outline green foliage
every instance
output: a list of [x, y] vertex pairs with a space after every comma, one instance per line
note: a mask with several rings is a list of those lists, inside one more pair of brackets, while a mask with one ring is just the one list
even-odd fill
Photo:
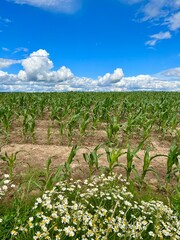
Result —
[[126, 151], [127, 163], [125, 167], [124, 165], [124, 167], [126, 171], [126, 175], [127, 181], [129, 181], [130, 175], [133, 169], [135, 169], [133, 162], [133, 160], [135, 157], [140, 158], [137, 155], [138, 151], [140, 150], [143, 145], [143, 142], [141, 142], [137, 147], [132, 150], [131, 149], [129, 144], [128, 143], [127, 153]]
[[51, 190], [57, 182], [61, 181], [70, 177], [71, 171], [71, 165], [74, 158], [76, 154], [78, 149], [77, 145], [76, 145], [72, 147], [71, 151], [67, 160], [64, 164], [60, 165], [57, 169], [53, 169], [51, 168], [52, 160], [51, 158], [48, 158], [46, 162], [45, 173], [42, 173], [40, 178], [39, 181], [40, 182], [35, 182], [36, 186], [43, 192], [44, 192], [47, 190]]
[[[166, 181], [166, 190], [168, 187], [168, 185], [172, 177], [172, 173], [176, 170], [179, 175], [179, 157], [180, 153], [179, 149], [177, 145], [172, 145], [169, 151], [167, 158], [167, 164]], [[175, 166], [175, 169], [173, 169], [173, 166]]]
[[4, 161], [7, 165], [9, 176], [10, 174], [10, 180], [14, 179], [13, 178], [13, 173], [15, 165], [17, 159], [17, 155], [21, 152], [24, 152], [21, 150], [14, 153], [10, 154], [9, 155], [6, 151], [5, 153], [0, 155], [0, 160]]
[[153, 172], [159, 181], [159, 176], [157, 171], [152, 167], [150, 167], [151, 161], [156, 158], [158, 157], [162, 157], [162, 156], [166, 157], [166, 155], [161, 154], [157, 154], [153, 156], [150, 156], [149, 151], [150, 150], [146, 149], [144, 157], [143, 169], [140, 180], [141, 188], [144, 181], [145, 175], [146, 177], [147, 172]]
[[176, 214], [168, 207], [161, 202], [152, 200], [147, 202], [143, 201], [137, 202], [133, 199], [133, 195], [127, 191], [126, 182], [120, 177], [118, 178], [114, 175], [106, 177], [103, 175], [95, 178], [91, 181], [86, 180], [82, 182], [73, 180], [69, 182], [65, 181], [60, 182], [50, 191], [46, 191], [41, 197], [37, 198], [32, 210], [24, 222], [15, 224], [11, 232], [11, 238], [19, 240], [23, 238], [26, 239], [86, 239], [103, 239], [107, 240], [114, 239], [143, 239], [148, 240], [153, 239], [168, 239], [172, 238], [179, 239], [180, 235], [179, 228], [180, 223]]
[[[135, 211], [125, 204], [126, 199], [130, 204], [134, 202], [119, 194], [117, 187], [117, 180], [112, 179], [114, 169], [124, 167], [126, 171], [126, 177], [128, 181], [132, 180], [130, 173], [134, 172], [137, 179], [133, 179], [134, 183], [138, 178], [141, 188], [137, 194], [140, 199], [145, 195], [144, 190], [148, 185], [143, 185], [148, 172], [154, 172], [157, 177], [156, 169], [152, 168], [151, 163], [159, 156], [167, 157], [167, 169], [165, 180], [166, 184], [166, 195], [170, 201], [171, 206], [178, 215], [180, 211], [179, 202], [180, 197], [179, 192], [180, 171], [179, 164], [180, 134], [180, 93], [150, 92], [116, 93], [101, 93], [65, 92], [63, 93], [12, 93], [0, 94], [0, 141], [4, 143], [11, 142], [17, 127], [22, 128], [22, 139], [17, 138], [19, 142], [26, 142], [39, 143], [35, 136], [39, 120], [46, 119], [51, 121], [47, 128], [47, 144], [51, 144], [51, 139], [55, 139], [54, 134], [59, 133], [59, 144], [66, 144], [71, 145], [75, 141], [85, 146], [95, 141], [95, 147], [92, 152], [86, 153], [83, 156], [89, 167], [90, 177], [85, 183], [78, 182], [75, 188], [69, 183], [72, 163], [78, 149], [76, 144], [71, 150], [68, 160], [59, 167], [53, 169], [51, 157], [46, 162], [46, 170], [40, 174], [34, 173], [28, 180], [18, 179], [20, 183], [16, 192], [16, 198], [12, 198], [11, 193], [7, 191], [9, 201], [6, 206], [4, 202], [0, 202], [0, 211], [3, 221], [0, 225], [0, 239], [30, 239], [43, 228], [28, 228], [28, 233], [22, 231], [18, 236], [11, 236], [10, 231], [17, 226], [23, 225], [30, 216], [35, 213], [36, 209], [32, 209], [32, 205], [27, 202], [32, 188], [40, 188], [42, 194], [52, 194], [54, 199], [49, 195], [51, 202], [46, 205], [51, 204], [61, 194], [69, 201], [65, 209], [71, 217], [75, 217], [76, 210], [69, 208], [81, 203], [88, 212], [94, 222], [93, 229], [88, 224], [88, 229], [92, 231], [97, 230], [93, 236], [87, 235], [93, 232], [87, 233], [81, 219], [76, 226], [71, 218], [69, 226], [79, 227], [81, 232], [76, 231], [76, 239], [94, 238], [96, 233], [104, 229], [103, 237], [95, 236], [100, 239], [132, 239], [132, 225], [136, 229], [143, 220], [139, 216], [144, 216], [142, 212]], [[158, 202], [147, 201], [153, 209], [152, 216], [152, 224], [148, 224], [146, 231], [139, 231], [135, 239], [173, 239], [174, 235], [168, 236], [158, 217], [162, 209], [166, 209], [161, 218], [166, 223], [172, 217], [166, 218], [167, 212], [173, 214], [170, 209]], [[137, 153], [147, 144], [152, 144], [152, 137], [158, 138], [162, 141], [166, 141], [172, 145], [167, 156], [159, 154], [152, 156], [147, 148], [144, 155], [142, 173], [137, 172], [134, 165], [134, 158], [138, 158]], [[108, 165], [107, 169], [110, 176], [106, 186], [99, 182], [92, 186], [92, 177], [94, 170], [99, 169], [99, 159], [101, 155], [97, 152], [102, 144], [106, 145], [105, 149]], [[62, 216], [58, 215], [57, 222], [50, 208], [46, 213], [51, 219], [52, 226], [47, 224], [51, 235], [54, 240], [55, 225], [64, 227], [60, 230], [61, 239], [73, 239], [74, 236], [70, 237], [65, 230], [66, 227], [62, 221]], [[17, 161], [18, 152], [10, 154], [6, 152], [0, 156], [7, 166], [10, 179], [14, 179], [14, 168]], [[124, 211], [121, 218], [121, 226], [130, 226], [123, 235], [117, 236], [117, 220], [121, 211]], [[122, 149], [127, 145], [126, 158], [126, 164], [122, 165], [120, 159], [124, 153]], [[177, 186], [170, 186], [172, 178], [177, 180]], [[59, 192], [61, 183], [66, 189], [65, 193]], [[56, 193], [52, 192], [57, 182], [60, 182]], [[38, 204], [37, 209], [40, 211], [46, 207]], [[102, 207], [107, 210], [106, 216], [100, 211]], [[130, 217], [134, 215], [138, 221], [138, 225], [134, 225], [136, 220]], [[155, 197], [156, 193], [152, 192], [151, 200]], [[147, 204], [143, 212], [148, 212]], [[153, 232], [155, 237], [149, 235], [149, 232]], [[174, 219], [168, 223], [174, 225]], [[132, 149], [135, 143], [138, 147]], [[33, 217], [38, 222], [37, 215]], [[13, 229], [18, 232], [21, 228]], [[24, 195], [28, 195], [25, 201]], [[159, 194], [164, 194], [160, 190]], [[60, 206], [64, 206], [62, 201]], [[78, 211], [79, 216], [82, 216]]]
[[23, 115], [23, 130], [22, 130], [24, 142], [26, 142], [28, 135], [29, 134], [30, 134], [31, 142], [34, 143], [35, 139], [35, 115], [28, 113], [26, 109], [25, 108]]
[[88, 164], [90, 177], [91, 178], [93, 174], [94, 170], [98, 170], [99, 166], [98, 162], [100, 157], [101, 155], [102, 157], [102, 154], [98, 154], [97, 152], [101, 147], [102, 145], [100, 144], [96, 146], [93, 151], [88, 154], [89, 153], [83, 153], [83, 157], [87, 164]]
[[55, 174], [50, 167], [52, 162], [51, 158], [48, 158], [46, 162], [45, 174], [42, 174], [40, 179], [39, 182], [41, 183], [35, 183], [40, 190], [44, 192], [44, 191], [52, 189], [56, 182], [60, 181], [64, 179], [63, 168], [64, 170], [64, 165], [59, 166], [55, 172]]
[[179, 217], [180, 220], [180, 185], [178, 184], [173, 190], [170, 194], [170, 201], [172, 209], [174, 209], [177, 213]]
[[120, 128], [120, 124], [119, 126], [116, 116], [115, 118], [114, 116], [111, 123], [107, 125], [107, 129], [106, 130], [109, 144], [112, 143], [113, 143], [117, 144], [118, 138], [117, 140], [117, 135]]
[[9, 134], [10, 127], [12, 122], [13, 112], [11, 107], [9, 106], [5, 106], [7, 107], [2, 106], [2, 108], [0, 105], [0, 123], [2, 126], [2, 130], [5, 136], [5, 139], [6, 143], [8, 142]]
[[112, 174], [113, 171], [115, 167], [122, 166], [124, 165], [120, 164], [118, 160], [119, 160], [119, 156], [120, 157], [125, 153], [123, 153], [121, 148], [117, 150], [113, 149], [111, 150], [110, 151], [108, 147], [105, 148], [108, 164], [108, 169], [107, 167], [108, 173]]

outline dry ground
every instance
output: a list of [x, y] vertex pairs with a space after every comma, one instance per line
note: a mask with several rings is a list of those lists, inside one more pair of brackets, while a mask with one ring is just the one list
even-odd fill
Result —
[[[50, 144], [47, 144], [47, 129], [50, 123], [48, 120], [38, 120], [36, 124], [35, 144], [31, 143], [30, 139], [25, 143], [23, 143], [22, 134], [22, 126], [20, 122], [16, 122], [12, 125], [10, 134], [9, 143], [3, 146], [1, 150], [1, 154], [7, 152], [9, 156], [12, 153], [22, 150], [17, 156], [16, 166], [14, 171], [16, 176], [22, 175], [26, 173], [31, 169], [45, 169], [46, 160], [50, 157], [52, 158], [52, 167], [57, 167], [62, 164], [67, 160], [72, 147], [67, 147], [67, 142], [65, 138], [63, 138], [60, 144], [58, 130], [56, 125], [52, 130]], [[98, 144], [107, 142], [106, 132], [103, 130], [96, 130], [92, 132], [87, 132], [87, 134], [84, 138], [81, 145], [79, 145], [78, 151], [72, 164], [72, 177], [81, 179], [88, 176], [88, 168], [83, 158], [83, 153], [87, 152], [91, 152]], [[150, 155], [152, 156], [156, 154], [167, 154], [171, 145], [168, 136], [165, 140], [159, 140], [161, 139], [156, 133], [151, 139], [151, 148]], [[161, 181], [163, 184], [166, 172], [166, 167], [167, 157], [158, 157], [152, 161], [152, 167], [158, 172]], [[139, 174], [142, 170], [144, 153], [144, 149], [138, 152], [139, 159], [135, 158], [134, 162]], [[106, 154], [104, 149], [105, 143], [99, 151], [102, 155], [99, 160], [99, 166], [107, 166], [107, 161]], [[154, 174], [149, 172], [146, 177], [146, 181], [147, 181], [153, 186], [157, 186], [157, 181]], [[5, 164], [3, 161], [0, 161], [0, 175], [4, 172]], [[121, 164], [126, 164], [126, 157], [124, 154], [119, 160]], [[79, 137], [75, 135], [72, 141], [72, 145], [77, 143]], [[134, 148], [136, 144], [136, 135], [132, 141], [131, 147]], [[120, 173], [124, 174], [123, 168], [116, 170]], [[122, 136], [119, 136], [119, 142], [123, 142]], [[3, 136], [1, 136], [0, 139], [3, 144]]]

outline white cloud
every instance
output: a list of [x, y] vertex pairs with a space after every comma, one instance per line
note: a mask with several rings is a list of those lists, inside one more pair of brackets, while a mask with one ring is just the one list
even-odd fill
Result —
[[171, 38], [171, 36], [170, 32], [159, 32], [159, 33], [151, 35], [151, 36], [149, 37], [154, 38], [158, 40], [167, 39]]
[[117, 85], [121, 87], [122, 88], [131, 90], [134, 89], [142, 89], [140, 88], [145, 89], [143, 88], [147, 89], [155, 79], [155, 78], [149, 75], [137, 75], [139, 76], [128, 77], [124, 77], [121, 82], [120, 81]]
[[155, 39], [151, 40], [150, 40], [146, 42], [145, 41], [145, 45], [154, 46], [156, 45], [157, 40]]
[[8, 18], [2, 18], [0, 15], [0, 22], [6, 25], [7, 24], [11, 23], [12, 21]]
[[180, 0], [170, 0], [172, 1], [166, 0], [149, 0], [143, 7], [142, 5], [140, 12], [143, 14], [142, 21], [151, 21], [151, 22], [155, 21], [156, 25], [158, 22], [158, 26], [161, 25], [167, 25], [169, 29], [169, 30], [174, 31], [179, 29], [180, 27], [180, 12], [178, 11], [180, 7]]
[[156, 19], [162, 18], [167, 16], [169, 12], [169, 9], [167, 8], [169, 0], [149, 0], [147, 4], [146, 4], [141, 8], [141, 12], [142, 12], [144, 16], [143, 16], [142, 20], [145, 21]]
[[13, 53], [16, 54], [14, 53], [22, 52], [26, 53], [30, 50], [28, 48], [22, 47], [17, 47], [19, 48], [15, 48]]
[[145, 44], [151, 46], [157, 45], [156, 44], [157, 42], [161, 40], [168, 39], [172, 38], [171, 37], [171, 33], [168, 31], [166, 32], [160, 32], [156, 34], [151, 35], [150, 38], [153, 38], [145, 43]]
[[67, 68], [64, 66], [62, 66], [59, 70], [50, 72], [47, 73], [47, 77], [46, 79], [50, 81], [52, 80], [55, 81], [63, 81], [71, 79], [75, 76], [74, 75], [69, 68]]
[[102, 86], [103, 85], [110, 85], [114, 83], [118, 82], [123, 78], [124, 74], [122, 69], [121, 68], [117, 68], [116, 71], [115, 69], [113, 74], [107, 73], [102, 77], [100, 77], [102, 76], [98, 77], [98, 84]]
[[0, 58], [0, 68], [2, 69], [3, 68], [7, 68], [12, 65], [15, 64], [21, 63], [21, 60], [14, 60], [10, 59]]
[[180, 77], [180, 66], [179, 68], [175, 68], [166, 70], [167, 71], [162, 72], [162, 75], [170, 77]]
[[[85, 77], [79, 77], [74, 75], [68, 67], [62, 66], [56, 71], [53, 70], [53, 62], [49, 58], [49, 54], [46, 50], [40, 49], [32, 53], [31, 53], [29, 57], [23, 60], [20, 60], [23, 68], [18, 74], [10, 74], [4, 71], [0, 71], [0, 91], [26, 91], [30, 92], [37, 91], [101, 91], [131, 91], [135, 90], [141, 91], [145, 90], [150, 91], [180, 91], [180, 67], [175, 68], [164, 71], [153, 76], [149, 75], [140, 75], [129, 77], [124, 77], [123, 69], [119, 68], [115, 69], [113, 73], [107, 73], [103, 76], [96, 79]], [[16, 60], [10, 60], [13, 61], [18, 61]]]
[[17, 75], [13, 74], [8, 74], [10, 73], [6, 72], [0, 70], [0, 89], [1, 91], [1, 87], [4, 85], [8, 86], [7, 87], [11, 84], [14, 85], [16, 83], [17, 79]]
[[10, 51], [11, 50], [5, 47], [2, 47], [2, 50], [6, 52]]
[[30, 5], [32, 6], [41, 8], [47, 10], [60, 12], [69, 13], [73, 13], [78, 10], [81, 5], [82, 1], [83, 0], [10, 0], [18, 4], [25, 4]]
[[[130, 0], [124, 1], [126, 0], [121, 0], [119, 1], [129, 4], [138, 3], [139, 1], [140, 5], [140, 6], [136, 13], [136, 20], [141, 23], [142, 22], [149, 22], [155, 26], [158, 26], [159, 29], [162, 26], [167, 26], [168, 30], [171, 31], [175, 31], [179, 29], [180, 29], [180, 0], [140, 0], [138, 1], [134, 0]], [[146, 42], [146, 45], [154, 46], [157, 42], [159, 39], [155, 37], [155, 38], [152, 39]], [[161, 38], [161, 40], [166, 39], [168, 38]]]
[[126, 91], [131, 91], [135, 90], [140, 91], [180, 91], [180, 81], [174, 81], [166, 80], [148, 75], [140, 75], [136, 76], [123, 78], [123, 80], [117, 85]]
[[0, 76], [1, 78], [4, 77], [8, 76], [8, 73], [0, 70]]
[[44, 50], [41, 49], [37, 51], [30, 54], [30, 57], [26, 58], [27, 59], [22, 60], [22, 65], [24, 69], [24, 73], [21, 71], [19, 75], [19, 77], [23, 76], [23, 81], [24, 79], [31, 80], [29, 79], [38, 80], [42, 80], [46, 79], [47, 74], [49, 71], [49, 70], [53, 68], [53, 64], [51, 60], [48, 58], [49, 54]]
[[175, 0], [171, 2], [172, 4], [175, 8], [179, 8], [180, 6], [180, 0]]
[[175, 3], [177, 7], [180, 7], [180, 0], [175, 0]]
[[166, 19], [166, 23], [164, 24], [167, 24], [170, 30], [174, 31], [179, 29], [180, 27], [180, 11], [178, 12], [177, 12]]
[[49, 58], [49, 54], [46, 50], [40, 49], [38, 51], [31, 53], [29, 57], [23, 60], [22, 61], [22, 65], [24, 69], [25, 70], [21, 70], [18, 74], [18, 78], [24, 81], [29, 80], [38, 81], [42, 81], [46, 80], [51, 81], [63, 81], [67, 79], [71, 79], [74, 76], [72, 72], [67, 68], [63, 66], [59, 70], [55, 71], [50, 71], [53, 67], [53, 63]]
[[142, 2], [144, 0], [120, 0], [121, 2], [132, 5], [135, 4]]

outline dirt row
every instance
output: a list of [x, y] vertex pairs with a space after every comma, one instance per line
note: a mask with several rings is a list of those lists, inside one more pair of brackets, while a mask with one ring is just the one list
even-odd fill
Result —
[[[1, 154], [5, 154], [5, 151], [9, 155], [18, 151], [23, 151], [18, 153], [15, 169], [15, 175], [22, 175], [33, 169], [45, 169], [46, 161], [50, 156], [52, 159], [52, 168], [56, 168], [62, 164], [67, 160], [72, 147], [74, 145], [78, 143], [78, 150], [76, 155], [72, 164], [72, 177], [80, 179], [88, 177], [89, 171], [86, 163], [83, 157], [83, 153], [88, 152], [90, 153], [98, 144], [102, 143], [102, 146], [97, 153], [103, 153], [99, 159], [99, 166], [108, 166], [105, 150], [105, 146], [107, 142], [107, 135], [105, 130], [86, 131], [86, 136], [84, 136], [81, 143], [79, 143], [79, 136], [76, 130], [72, 139], [71, 146], [67, 146], [68, 142], [66, 136], [60, 139], [58, 127], [54, 126], [51, 131], [50, 144], [47, 140], [47, 128], [49, 125], [49, 121], [45, 120], [40, 120], [35, 130], [35, 140], [33, 144], [31, 142], [30, 136], [24, 144], [22, 134], [22, 127], [20, 127], [18, 123], [11, 127], [10, 135], [8, 144], [5, 144], [1, 149]], [[172, 141], [171, 135], [162, 140], [162, 138], [157, 134], [152, 134], [151, 139], [145, 143], [150, 149], [150, 155], [152, 156], [158, 154], [168, 154]], [[152, 161], [152, 167], [158, 172], [161, 182], [163, 183], [165, 178], [167, 159], [166, 157], [159, 157]], [[137, 154], [139, 158], [134, 158], [134, 164], [140, 175], [142, 169], [145, 150], [140, 150]], [[146, 181], [153, 186], [157, 185], [157, 179], [153, 173], [149, 172], [146, 177]], [[125, 140], [120, 134], [118, 137], [119, 147], [124, 147], [124, 153], [127, 149]], [[140, 141], [139, 136], [133, 136], [130, 142], [132, 150]], [[5, 163], [0, 161], [0, 175], [5, 171]], [[126, 165], [126, 155], [124, 155], [119, 158], [120, 163]], [[117, 171], [125, 176], [124, 168], [118, 168]], [[3, 135], [0, 136], [1, 146], [4, 142], [4, 138]]]

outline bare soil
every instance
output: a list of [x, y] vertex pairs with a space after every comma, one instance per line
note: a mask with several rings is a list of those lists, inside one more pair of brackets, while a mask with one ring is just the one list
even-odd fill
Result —
[[[33, 144], [31, 142], [30, 136], [24, 144], [22, 136], [22, 126], [21, 122], [15, 122], [11, 128], [9, 142], [2, 147], [1, 154], [5, 154], [6, 151], [9, 155], [18, 151], [17, 159], [14, 171], [16, 176], [23, 175], [31, 169], [45, 169], [46, 161], [50, 156], [52, 159], [52, 167], [55, 168], [64, 163], [68, 158], [70, 152], [73, 145], [79, 143], [79, 137], [76, 131], [72, 139], [71, 146], [67, 146], [67, 138], [64, 136], [60, 139], [58, 126], [54, 125], [51, 131], [50, 144], [47, 140], [47, 128], [51, 125], [50, 121], [45, 119], [46, 120], [38, 120], [37, 123], [35, 133], [35, 140]], [[83, 153], [92, 151], [99, 143], [105, 143], [99, 151], [102, 155], [99, 160], [99, 166], [107, 166], [107, 157], [104, 148], [107, 141], [106, 130], [95, 130], [93, 131], [87, 131], [86, 135], [78, 146], [79, 148], [72, 164], [72, 178], [81, 179], [87, 177], [89, 173], [88, 167], [83, 158]], [[157, 134], [153, 134], [151, 138], [150, 147], [151, 148], [150, 155], [152, 156], [158, 154], [167, 154], [171, 145], [171, 138], [166, 137], [163, 141]], [[152, 160], [151, 166], [158, 172], [161, 183], [164, 183], [167, 159], [166, 157], [159, 157]], [[137, 154], [139, 158], [135, 158], [134, 161], [135, 166], [139, 173], [141, 173], [143, 165], [143, 161], [145, 150], [140, 150]], [[153, 186], [157, 186], [158, 184], [156, 177], [152, 172], [147, 172], [146, 181]], [[131, 140], [131, 145], [132, 149], [137, 146], [138, 136], [134, 136]], [[5, 170], [6, 164], [2, 161], [0, 161], [0, 176]], [[119, 158], [119, 163], [126, 165], [126, 154]], [[123, 146], [123, 138], [120, 134], [118, 138], [119, 144]], [[123, 174], [125, 176], [124, 168], [118, 168], [116, 171]], [[4, 136], [0, 136], [1, 144], [4, 140]]]

